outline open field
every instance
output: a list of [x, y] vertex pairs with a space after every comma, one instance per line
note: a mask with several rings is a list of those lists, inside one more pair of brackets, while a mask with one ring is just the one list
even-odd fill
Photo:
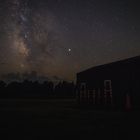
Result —
[[12, 138], [20, 140], [43, 139], [47, 140], [50, 139], [63, 139], [67, 140], [76, 139], [108, 139], [112, 140], [124, 139], [131, 139], [139, 136], [140, 116], [138, 112], [123, 112], [115, 111], [117, 112], [105, 111], [95, 111], [92, 109], [85, 109], [79, 108], [75, 100], [36, 100], [15, 99], [0, 99], [0, 132], [1, 136], [3, 136], [7, 139], [11, 140]]

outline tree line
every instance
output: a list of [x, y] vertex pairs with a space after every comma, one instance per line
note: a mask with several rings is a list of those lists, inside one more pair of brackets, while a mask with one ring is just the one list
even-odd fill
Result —
[[56, 84], [50, 81], [45, 81], [42, 83], [41, 83], [38, 81], [33, 81], [25, 80], [22, 82], [17, 82], [17, 81], [7, 84], [3, 81], [0, 81], [0, 98], [31, 98], [40, 98], [38, 97], [43, 98], [41, 97], [46, 98], [74, 98], [75, 96], [75, 92], [76, 88], [73, 82], [69, 82], [65, 81], [59, 82]]

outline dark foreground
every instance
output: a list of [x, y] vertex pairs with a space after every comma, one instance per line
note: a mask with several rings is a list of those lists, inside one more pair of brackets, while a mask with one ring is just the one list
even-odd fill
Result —
[[70, 140], [75, 139], [79, 140], [84, 139], [84, 140], [91, 139], [95, 140], [96, 139], [107, 139], [111, 140], [126, 139], [139, 139], [140, 129], [140, 116], [138, 112], [132, 112], [112, 111], [114, 112], [108, 111], [95, 111], [92, 109], [85, 109], [79, 108], [75, 101], [76, 100], [23, 100], [14, 100], [6, 99], [4, 100], [0, 100], [0, 136], [2, 140], [7, 139], [12, 140], [10, 139], [27, 140], [36, 139], [41, 140], [46, 139], [44, 140], [55, 139], [61, 139]]

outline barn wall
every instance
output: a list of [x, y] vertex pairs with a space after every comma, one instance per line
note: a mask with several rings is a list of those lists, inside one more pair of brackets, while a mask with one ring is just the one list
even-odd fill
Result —
[[112, 90], [113, 98], [114, 108], [120, 108], [125, 107], [126, 101], [126, 95], [129, 95], [131, 99], [131, 105], [132, 103], [134, 108], [139, 108], [140, 104], [140, 62], [139, 58], [138, 60], [133, 60], [129, 59], [132, 61], [122, 61], [122, 62], [105, 65], [98, 67], [93, 68], [83, 72], [77, 74], [77, 83], [78, 91], [80, 88], [80, 84], [82, 83], [86, 83], [86, 86], [87, 90], [91, 90], [95, 89], [96, 90], [100, 89], [102, 96], [104, 93], [104, 80], [111, 80], [112, 84]]

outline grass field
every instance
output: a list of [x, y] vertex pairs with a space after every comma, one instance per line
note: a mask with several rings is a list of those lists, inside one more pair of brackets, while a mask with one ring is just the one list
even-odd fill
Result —
[[7, 139], [11, 140], [12, 139], [24, 140], [38, 139], [40, 140], [45, 139], [45, 140], [52, 139], [63, 139], [68, 140], [75, 139], [79, 140], [84, 139], [108, 139], [112, 140], [124, 139], [134, 139], [137, 135], [137, 139], [139, 135], [140, 120], [139, 122], [140, 116], [138, 112], [134, 112], [108, 111], [95, 111], [92, 109], [85, 109], [79, 108], [75, 100], [36, 100], [15, 99], [0, 99], [0, 135], [6, 137], [1, 140]]

